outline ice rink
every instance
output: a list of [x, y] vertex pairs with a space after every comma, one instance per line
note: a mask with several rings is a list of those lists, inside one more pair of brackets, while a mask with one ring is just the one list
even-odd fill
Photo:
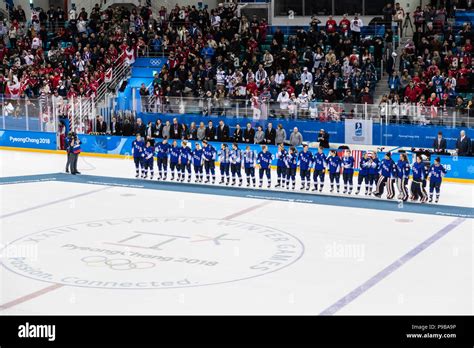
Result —
[[473, 253], [473, 217], [474, 185], [443, 183], [439, 205], [404, 203], [361, 197], [329, 196], [327, 181], [324, 194], [223, 187], [207, 185], [164, 183], [134, 178], [134, 167], [131, 160], [81, 156], [79, 162], [80, 176], [64, 175], [65, 155], [0, 150], [0, 216], [1, 226], [0, 314], [321, 314], [325, 315], [380, 314], [474, 314]]

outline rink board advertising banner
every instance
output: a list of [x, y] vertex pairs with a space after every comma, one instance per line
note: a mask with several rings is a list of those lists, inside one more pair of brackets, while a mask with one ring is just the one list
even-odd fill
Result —
[[12, 147], [27, 148], [43, 149], [50, 150], [56, 150], [57, 146], [56, 133], [40, 132], [14, 131], [6, 130], [0, 130], [0, 146]]

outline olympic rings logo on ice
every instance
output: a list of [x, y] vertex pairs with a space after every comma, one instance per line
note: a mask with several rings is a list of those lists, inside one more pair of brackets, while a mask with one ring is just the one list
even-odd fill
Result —
[[2, 258], [2, 263], [5, 268], [18, 275], [32, 279], [70, 286], [106, 289], [153, 289], [178, 288], [204, 286], [241, 281], [262, 276], [286, 268], [300, 259], [304, 253], [304, 246], [298, 238], [288, 233], [272, 227], [247, 222], [205, 217], [175, 216], [161, 217], [138, 217], [107, 219], [83, 222], [40, 231], [25, 235], [5, 246], [0, 253], [7, 249], [33, 247], [37, 254], [34, 259], [23, 253], [9, 253]]
[[110, 269], [119, 271], [137, 269], [145, 269], [152, 268], [156, 266], [156, 264], [151, 262], [133, 262], [129, 259], [110, 259], [104, 256], [88, 256], [81, 259], [87, 266], [94, 267], [103, 267], [108, 266]]

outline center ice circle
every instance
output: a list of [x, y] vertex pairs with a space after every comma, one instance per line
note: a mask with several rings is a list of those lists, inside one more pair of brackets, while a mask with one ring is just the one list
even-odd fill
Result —
[[270, 227], [244, 222], [206, 218], [174, 217], [148, 217], [144, 218], [112, 219], [87, 222], [40, 231], [21, 238], [9, 244], [6, 248], [36, 251], [24, 257], [18, 253], [13, 256], [4, 258], [3, 265], [12, 272], [33, 279], [71, 286], [114, 289], [158, 289], [192, 287], [232, 282], [257, 277], [280, 270], [296, 262], [304, 254], [304, 247], [301, 241], [290, 234]]

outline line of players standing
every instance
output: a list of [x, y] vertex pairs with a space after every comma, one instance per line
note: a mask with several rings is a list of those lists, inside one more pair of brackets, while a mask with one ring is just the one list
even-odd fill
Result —
[[[219, 163], [220, 175], [220, 184], [243, 186], [243, 168], [248, 186], [256, 187], [256, 168], [258, 168], [259, 187], [262, 188], [265, 176], [267, 183], [267, 187], [271, 189], [271, 164], [274, 157], [268, 150], [267, 145], [262, 145], [262, 149], [258, 154], [248, 146], [243, 150], [239, 148], [238, 143], [233, 143], [230, 148], [225, 142], [218, 151], [205, 140], [195, 143], [195, 149], [191, 148], [185, 139], [179, 148], [175, 139], [170, 145], [167, 138], [153, 146], [150, 141], [145, 142], [138, 134], [132, 145], [132, 155], [135, 163], [136, 177], [147, 178], [150, 171], [150, 179], [154, 178], [154, 155], [157, 159], [158, 180], [167, 180], [168, 164], [170, 169], [171, 180], [183, 181], [191, 182], [193, 167], [196, 183], [216, 183], [216, 172], [215, 163], [217, 158]], [[388, 199], [394, 199], [396, 185], [399, 193], [397, 199], [405, 201], [409, 200], [425, 203], [428, 199], [426, 188], [429, 179], [429, 202], [433, 201], [433, 193], [436, 192], [435, 203], [439, 201], [440, 189], [442, 178], [446, 172], [438, 157], [431, 166], [423, 161], [421, 156], [417, 156], [415, 161], [411, 166], [405, 153], [400, 153], [400, 159], [396, 164], [392, 159], [390, 153], [386, 153], [384, 159], [380, 161], [372, 152], [365, 152], [360, 161], [355, 194], [359, 194], [363, 183], [365, 187], [365, 195], [372, 194], [380, 199], [386, 186]], [[354, 186], [353, 180], [355, 161], [349, 150], [345, 150], [342, 157], [338, 156], [336, 150], [331, 150], [328, 156], [324, 155], [322, 146], [313, 154], [308, 149], [308, 145], [304, 145], [302, 151], [298, 153], [295, 147], [290, 147], [288, 152], [281, 143], [276, 154], [277, 164], [277, 183], [274, 188], [296, 189], [297, 168], [301, 181], [301, 190], [309, 191], [313, 183], [312, 191], [322, 192], [325, 182], [325, 173], [329, 174], [330, 192], [340, 192], [340, 179], [342, 170], [343, 194], [351, 194]], [[410, 172], [413, 174], [409, 195], [408, 187]]]

